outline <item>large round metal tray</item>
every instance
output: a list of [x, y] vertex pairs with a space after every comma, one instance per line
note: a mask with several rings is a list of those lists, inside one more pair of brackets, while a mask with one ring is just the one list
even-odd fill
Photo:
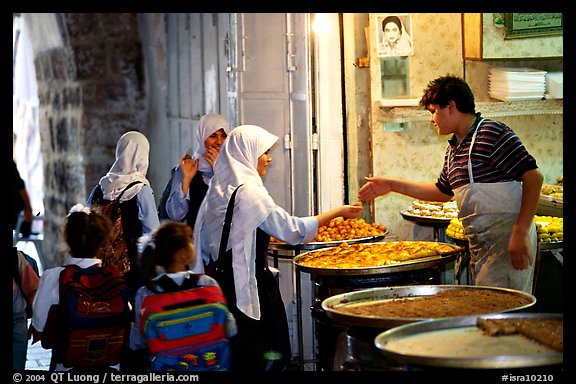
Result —
[[542, 195], [541, 193], [540, 198], [540, 202], [551, 202], [559, 205], [563, 205], [563, 198], [556, 197], [547, 195]]
[[[435, 267], [454, 260], [458, 254], [465, 251], [465, 249], [454, 244], [444, 243], [440, 243], [453, 247], [454, 251], [440, 256], [427, 257], [384, 266], [356, 268], [324, 268], [312, 267], [300, 264], [300, 261], [312, 252], [319, 252], [323, 250], [315, 250], [303, 253], [294, 258], [293, 262], [298, 269], [305, 272], [316, 275], [362, 275], [401, 272], [412, 270]], [[382, 242], [372, 242], [378, 244]]]
[[420, 224], [449, 225], [452, 218], [444, 217], [423, 216], [411, 214], [405, 210], [403, 210], [400, 212], [403, 218]]
[[390, 318], [362, 316], [343, 312], [339, 309], [346, 306], [368, 303], [391, 299], [423, 297], [433, 295], [439, 292], [458, 289], [479, 290], [489, 290], [509, 293], [513, 295], [529, 299], [530, 303], [526, 305], [508, 309], [504, 312], [524, 310], [532, 306], [536, 303], [536, 297], [528, 293], [516, 290], [505, 288], [482, 286], [458, 285], [412, 285], [410, 286], [399, 286], [374, 288], [344, 293], [332, 296], [324, 300], [321, 305], [328, 316], [337, 322], [352, 326], [358, 326], [376, 328], [387, 329], [410, 323], [426, 320], [426, 318]]
[[558, 199], [548, 196], [541, 195], [539, 201], [536, 213], [537, 215], [550, 216], [563, 217], [563, 199]]
[[[519, 335], [512, 335], [495, 337], [483, 335], [476, 325], [477, 318], [503, 319], [520, 318], [555, 319], [563, 319], [563, 314], [525, 313], [501, 313], [477, 316], [469, 316], [430, 320], [422, 321], [404, 325], [383, 332], [376, 336], [374, 343], [384, 356], [400, 362], [415, 365], [451, 368], [484, 369], [521, 368], [563, 364], [563, 353], [554, 351], [530, 341]], [[416, 346], [407, 353], [398, 348], [398, 341], [408, 341]], [[529, 347], [522, 353], [522, 346]], [[440, 348], [448, 348], [448, 351], [440, 351]]]
[[272, 250], [315, 250], [323, 248], [332, 247], [337, 246], [345, 242], [349, 244], [371, 242], [377, 242], [383, 240], [389, 231], [387, 229], [385, 232], [377, 236], [373, 236], [360, 238], [351, 239], [335, 241], [323, 242], [312, 242], [301, 244], [297, 244], [293, 245], [282, 242], [270, 242], [268, 248]]
[[553, 242], [541, 242], [540, 244], [541, 250], [545, 250], [562, 249], [563, 247], [563, 241], [557, 241]]
[[447, 239], [449, 243], [451, 243], [464, 247], [468, 246], [469, 243], [467, 239], [465, 237], [464, 239], [452, 237], [453, 236], [446, 235], [446, 239]]

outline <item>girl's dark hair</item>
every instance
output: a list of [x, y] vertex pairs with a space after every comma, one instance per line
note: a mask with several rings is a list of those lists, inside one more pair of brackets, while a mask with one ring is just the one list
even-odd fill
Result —
[[387, 16], [382, 22], [382, 30], [385, 31], [385, 26], [390, 22], [391, 22], [395, 23], [398, 27], [400, 31], [401, 34], [402, 32], [402, 23], [399, 17], [397, 16], [391, 15], [393, 16]]
[[152, 278], [156, 276], [155, 269], [156, 266], [167, 267], [173, 263], [176, 252], [186, 247], [192, 241], [192, 229], [186, 224], [179, 222], [168, 220], [164, 220], [156, 230], [152, 234], [152, 243], [147, 244], [142, 251], [141, 260], [144, 281], [148, 281]]
[[113, 226], [109, 218], [93, 211], [89, 214], [79, 211], [70, 213], [67, 217], [63, 226], [63, 237], [69, 249], [71, 256], [77, 258], [90, 258], [99, 257], [103, 251], [107, 249], [112, 238]]
[[458, 111], [462, 113], [475, 113], [475, 105], [474, 96], [469, 86], [462, 78], [453, 75], [449, 75], [435, 79], [430, 82], [425, 90], [419, 104], [427, 109], [429, 105], [434, 104], [438, 105], [443, 108], [447, 106], [451, 100], [454, 102]]

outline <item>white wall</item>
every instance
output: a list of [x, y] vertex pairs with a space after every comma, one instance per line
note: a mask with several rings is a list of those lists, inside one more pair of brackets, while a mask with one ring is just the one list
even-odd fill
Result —
[[315, 94], [317, 106], [316, 114], [317, 120], [319, 141], [318, 146], [318, 194], [319, 202], [318, 211], [323, 212], [343, 204], [344, 192], [344, 151], [341, 66], [339, 15], [336, 13], [314, 14], [314, 16], [325, 19], [326, 30], [315, 34], [315, 41], [314, 54], [316, 69], [315, 77], [316, 81], [316, 90]]

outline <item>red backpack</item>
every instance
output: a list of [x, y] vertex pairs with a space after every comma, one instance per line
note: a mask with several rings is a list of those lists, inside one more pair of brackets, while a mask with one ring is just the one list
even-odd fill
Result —
[[56, 361], [62, 363], [66, 367], [102, 367], [114, 365], [119, 363], [123, 348], [127, 345], [131, 320], [130, 309], [128, 303], [129, 289], [116, 267], [108, 266], [94, 266], [86, 268], [82, 268], [76, 265], [66, 265], [60, 275], [60, 303], [54, 306], [51, 311], [57, 312], [57, 322], [52, 349]]
[[[217, 286], [197, 286], [199, 275], [189, 275], [180, 287], [169, 277], [164, 275], [148, 284], [148, 288], [156, 293], [146, 296], [142, 303], [140, 330], [146, 341], [150, 355], [151, 369], [155, 371], [224, 371], [230, 369], [230, 350], [227, 332], [228, 309], [221, 289]], [[164, 292], [159, 292], [158, 287], [162, 288]]]
[[[141, 183], [140, 181], [136, 181], [129, 184], [120, 194], [116, 199], [111, 201], [103, 199], [101, 190], [100, 189], [98, 197], [91, 197], [95, 200], [91, 204], [92, 207], [111, 220], [113, 225], [113, 235], [108, 249], [104, 255], [102, 265], [112, 265], [119, 269], [122, 275], [126, 274], [131, 268], [128, 245], [129, 241], [125, 233], [125, 224], [123, 223], [120, 199], [126, 191], [136, 184]], [[100, 188], [98, 185], [96, 188]]]

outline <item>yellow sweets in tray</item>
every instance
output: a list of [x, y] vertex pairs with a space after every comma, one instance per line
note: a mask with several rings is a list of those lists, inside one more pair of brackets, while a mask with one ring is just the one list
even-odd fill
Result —
[[563, 217], [543, 216], [535, 215], [534, 219], [536, 223], [538, 234], [540, 241], [545, 243], [552, 242], [556, 242], [563, 241]]
[[340, 241], [379, 236], [385, 234], [387, 230], [385, 226], [374, 223], [370, 224], [363, 219], [349, 219], [335, 218], [326, 224], [319, 227], [317, 235], [313, 242], [319, 242]]
[[465, 239], [465, 233], [464, 228], [462, 224], [459, 220], [458, 218], [452, 218], [446, 230], [446, 235], [453, 238], [460, 239]]

